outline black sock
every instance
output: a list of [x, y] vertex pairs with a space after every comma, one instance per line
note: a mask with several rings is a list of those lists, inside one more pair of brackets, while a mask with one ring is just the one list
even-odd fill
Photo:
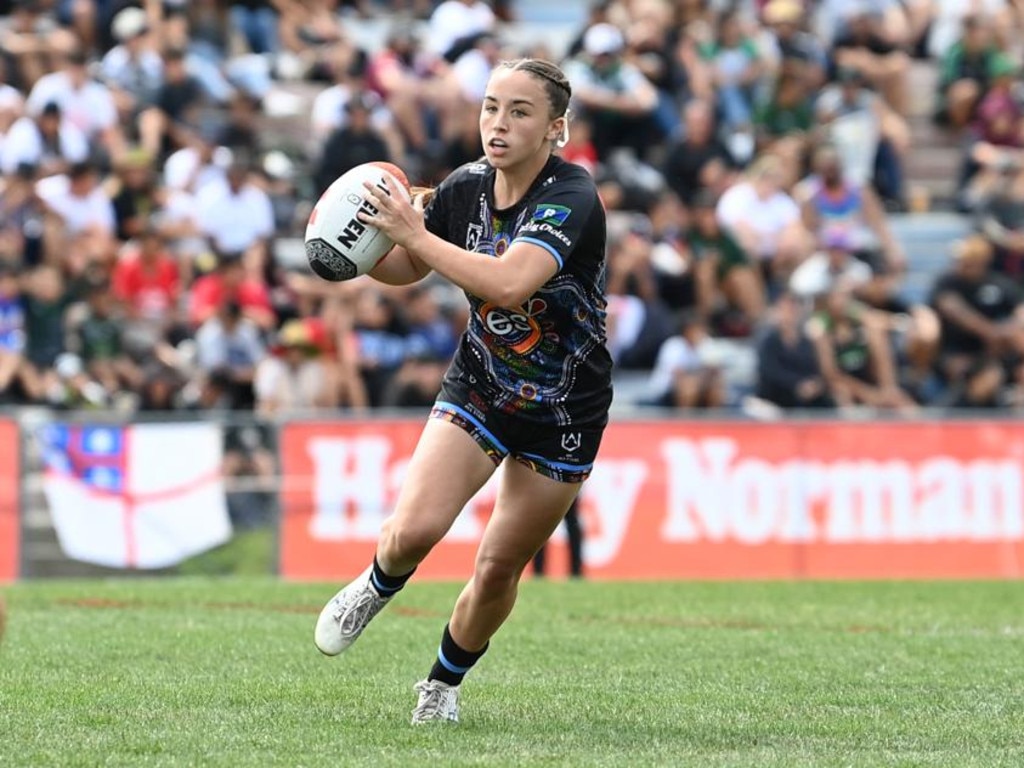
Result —
[[481, 650], [473, 652], [463, 649], [455, 642], [450, 633], [448, 625], [446, 625], [443, 635], [437, 658], [428, 676], [428, 680], [438, 680], [449, 685], [460, 685], [466, 673], [467, 673], [487, 650], [489, 643]]
[[390, 597], [395, 594], [403, 588], [416, 569], [414, 568], [406, 574], [399, 576], [392, 576], [385, 573], [382, 569], [375, 555], [374, 557], [371, 575], [371, 583], [375, 590], [383, 597]]

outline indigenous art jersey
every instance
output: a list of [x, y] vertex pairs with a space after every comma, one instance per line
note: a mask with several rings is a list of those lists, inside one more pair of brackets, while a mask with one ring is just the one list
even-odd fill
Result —
[[500, 258], [514, 242], [527, 242], [547, 250], [560, 270], [519, 309], [500, 307], [467, 293], [471, 306], [470, 322], [446, 376], [485, 398], [490, 407], [540, 423], [561, 425], [604, 423], [611, 398], [611, 359], [605, 345], [605, 214], [591, 176], [581, 168], [553, 155], [519, 203], [503, 211], [495, 208], [493, 198], [495, 171], [487, 162], [470, 163], [456, 170], [440, 185], [425, 214], [427, 228], [436, 235], [467, 250]]

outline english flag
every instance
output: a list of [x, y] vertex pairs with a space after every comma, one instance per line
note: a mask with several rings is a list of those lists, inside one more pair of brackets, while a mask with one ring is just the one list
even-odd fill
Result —
[[108, 567], [149, 569], [172, 566], [189, 557], [226, 542], [232, 535], [221, 472], [222, 444], [220, 428], [207, 424], [75, 425], [55, 424], [44, 427], [40, 433], [45, 468], [44, 491], [61, 547], [67, 557]]

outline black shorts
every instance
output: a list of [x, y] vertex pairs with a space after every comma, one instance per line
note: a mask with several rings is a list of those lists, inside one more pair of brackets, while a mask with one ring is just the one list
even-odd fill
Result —
[[592, 471], [607, 419], [582, 426], [537, 423], [490, 408], [484, 397], [463, 387], [459, 382], [446, 380], [430, 414], [431, 418], [442, 419], [458, 426], [468, 433], [498, 466], [508, 455], [538, 473], [560, 482], [582, 483]]

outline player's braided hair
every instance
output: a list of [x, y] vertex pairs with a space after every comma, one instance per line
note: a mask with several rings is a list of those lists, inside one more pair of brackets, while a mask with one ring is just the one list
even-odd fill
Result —
[[499, 66], [518, 71], [524, 71], [543, 81], [551, 106], [551, 112], [555, 118], [566, 115], [571, 95], [571, 86], [565, 75], [559, 67], [552, 63], [542, 59], [530, 58], [502, 61]]

